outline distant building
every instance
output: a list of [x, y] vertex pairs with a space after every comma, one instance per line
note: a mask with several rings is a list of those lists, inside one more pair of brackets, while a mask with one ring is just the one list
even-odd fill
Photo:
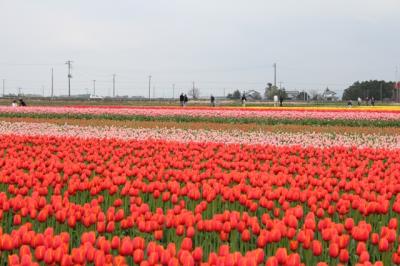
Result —
[[329, 90], [328, 86], [323, 93], [322, 95], [322, 99], [325, 101], [337, 101], [338, 99], [337, 95], [336, 97], [336, 92]]
[[286, 91], [288, 101], [289, 100], [296, 100], [297, 98], [300, 94], [300, 92], [298, 91]]

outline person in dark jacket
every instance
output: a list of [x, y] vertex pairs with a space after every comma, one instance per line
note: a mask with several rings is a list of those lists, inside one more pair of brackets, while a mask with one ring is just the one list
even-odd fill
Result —
[[284, 106], [283, 105], [283, 100], [284, 100], [283, 96], [281, 96], [279, 97], [280, 107]]
[[184, 96], [184, 106], [186, 106], [188, 101], [188, 98], [186, 94]]
[[246, 97], [244, 91], [241, 99], [243, 108], [244, 106], [245, 108], [247, 99]]
[[19, 105], [22, 106], [27, 106], [23, 99], [21, 97], [19, 100]]
[[215, 98], [212, 94], [210, 98], [211, 106], [215, 107]]
[[182, 108], [184, 105], [184, 97], [183, 93], [181, 93], [180, 98], [180, 104]]

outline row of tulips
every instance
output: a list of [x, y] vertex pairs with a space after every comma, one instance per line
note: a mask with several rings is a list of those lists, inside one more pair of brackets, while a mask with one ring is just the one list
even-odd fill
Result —
[[70, 265], [87, 263], [125, 265], [302, 265], [352, 264], [367, 265], [400, 264], [398, 221], [400, 210], [400, 150], [335, 147], [326, 148], [200, 143], [183, 143], [152, 140], [83, 139], [70, 137], [28, 136], [3, 136], [0, 140], [0, 217], [2, 227], [0, 231], [0, 261], [12, 265], [28, 265], [35, 263]]
[[62, 125], [47, 123], [5, 122], [0, 120], [0, 135], [22, 135], [59, 137], [78, 136], [81, 138], [89, 138], [108, 139], [112, 138], [128, 140], [166, 140], [175, 142], [188, 143], [192, 142], [201, 143], [249, 144], [284, 146], [319, 147], [332, 147], [336, 146], [343, 147], [374, 148], [396, 149], [400, 148], [400, 134], [341, 133], [341, 132], [322, 133], [308, 132], [281, 132], [261, 131], [223, 130], [190, 129], [168, 128], [163, 127], [151, 128], [134, 128], [98, 126], [88, 126]]
[[206, 120], [215, 119], [215, 121], [222, 122], [227, 119], [230, 121], [236, 121], [253, 122], [262, 121], [265, 123], [276, 121], [282, 123], [301, 120], [310, 120], [310, 123], [322, 123], [328, 121], [337, 121], [345, 123], [349, 121], [356, 124], [371, 121], [386, 123], [397, 125], [396, 122], [400, 120], [400, 111], [388, 111], [378, 110], [374, 111], [335, 110], [324, 110], [278, 109], [243, 109], [221, 108], [149, 108], [134, 107], [128, 108], [124, 107], [116, 108], [94, 107], [64, 107], [36, 106], [19, 108], [4, 106], [0, 106], [0, 114], [3, 116], [24, 116], [43, 115], [64, 116], [88, 118], [92, 116], [97, 117], [101, 116], [116, 119], [148, 119], [176, 119], [192, 121], [198, 119]]

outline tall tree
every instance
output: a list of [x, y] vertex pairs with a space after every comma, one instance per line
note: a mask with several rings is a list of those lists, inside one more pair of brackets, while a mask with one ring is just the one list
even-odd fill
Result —
[[343, 100], [355, 100], [359, 97], [362, 99], [374, 97], [377, 100], [382, 100], [381, 97], [385, 99], [386, 98], [392, 98], [393, 93], [393, 89], [394, 83], [390, 82], [374, 80], [364, 81], [360, 82], [358, 81], [354, 82], [351, 86], [344, 91], [343, 96]]
[[272, 83], [267, 83], [267, 87], [265, 88], [264, 97], [264, 98], [269, 99], [269, 97], [271, 93], [269, 92], [271, 91], [273, 86]]
[[[272, 86], [273, 85], [269, 83], [268, 86], [265, 91], [265, 95], [264, 95], [266, 99], [271, 100], [272, 100], [275, 95], [280, 95], [280, 91], [278, 87], [274, 86]], [[269, 86], [270, 84], [271, 86]]]
[[240, 99], [242, 95], [240, 91], [239, 90], [235, 90], [233, 93], [229, 93], [227, 96], [228, 99]]

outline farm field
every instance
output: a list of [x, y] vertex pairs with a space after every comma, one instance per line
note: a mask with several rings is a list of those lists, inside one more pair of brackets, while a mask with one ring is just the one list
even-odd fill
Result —
[[0, 265], [289, 265], [400, 265], [399, 229], [400, 201], [400, 109], [396, 107], [359, 108], [309, 107], [272, 108], [198, 107], [193, 108], [120, 106], [49, 106], [11, 107], [0, 106]]

